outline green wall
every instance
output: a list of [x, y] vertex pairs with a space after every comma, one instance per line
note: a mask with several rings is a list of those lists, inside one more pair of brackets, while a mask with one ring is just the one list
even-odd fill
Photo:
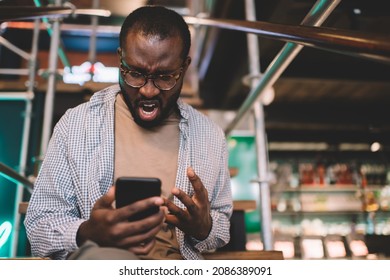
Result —
[[250, 182], [257, 179], [257, 159], [255, 141], [254, 136], [232, 136], [228, 138], [229, 156], [229, 167], [233, 167], [238, 168], [238, 174], [232, 178], [232, 191], [234, 200], [255, 200], [257, 203], [257, 209], [254, 211], [246, 212], [245, 217], [246, 229], [247, 233], [259, 232], [261, 230], [260, 219], [260, 206], [259, 187], [258, 183]]
[[[24, 121], [24, 112], [26, 103], [23, 101], [1, 100], [0, 98], [0, 162], [10, 167], [16, 171], [19, 171], [19, 164], [21, 148], [22, 136]], [[11, 239], [16, 228], [12, 223], [14, 222], [14, 214], [15, 200], [17, 188], [16, 184], [11, 182], [2, 176], [0, 176], [0, 257], [10, 257], [12, 243]], [[20, 239], [21, 251], [23, 251], [25, 246], [25, 231], [22, 224], [21, 226], [20, 233]], [[7, 233], [5, 228], [6, 222], [10, 222], [12, 225], [12, 234], [7, 238]], [[17, 254], [24, 254], [22, 252]]]

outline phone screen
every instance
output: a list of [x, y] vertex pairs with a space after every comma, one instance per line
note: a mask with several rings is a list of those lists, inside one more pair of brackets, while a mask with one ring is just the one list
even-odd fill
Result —
[[[116, 190], [115, 194], [116, 200], [116, 207], [120, 208], [133, 203], [137, 201], [145, 199], [149, 197], [157, 196], [161, 196], [161, 181], [157, 178], [133, 177], [119, 177], [116, 182]], [[129, 217], [129, 221], [133, 221], [142, 219], [147, 217], [158, 212], [160, 207], [156, 206], [137, 213]]]

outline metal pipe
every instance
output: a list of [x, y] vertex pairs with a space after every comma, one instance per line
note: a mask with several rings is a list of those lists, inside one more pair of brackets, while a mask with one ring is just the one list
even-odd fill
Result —
[[[20, 6], [2, 6], [0, 10], [0, 21], [7, 21], [25, 19], [49, 18], [56, 19], [67, 17], [70, 15], [93, 15], [105, 17], [109, 17], [112, 13], [108, 10], [96, 9], [74, 9], [71, 7], [56, 6], [50, 7], [42, 7]], [[62, 5], [60, 3], [55, 5]]]
[[[267, 178], [268, 169], [266, 140], [265, 139], [266, 132], [265, 130], [263, 105], [258, 99], [253, 107], [253, 114], [255, 126], [255, 134], [257, 158], [257, 168], [259, 187], [260, 209], [261, 236], [265, 251], [266, 250], [273, 250], [274, 246], [272, 228], [272, 222], [271, 203], [269, 186]], [[260, 63], [260, 52], [258, 38], [255, 34], [247, 34], [247, 40], [249, 59], [249, 72], [251, 77], [259, 77], [261, 72]], [[254, 0], [245, 0], [245, 8], [246, 20], [251, 21], [256, 21], [256, 10]], [[256, 79], [251, 79], [251, 90], [255, 89], [258, 83]]]
[[[200, 61], [202, 52], [204, 48], [205, 40], [207, 32], [207, 28], [199, 26], [194, 26], [194, 32], [190, 32], [193, 38], [191, 39], [194, 43], [193, 42], [192, 47], [194, 49], [192, 52], [192, 62], [190, 63], [194, 64], [194, 68], [198, 66]], [[190, 13], [191, 16], [200, 17], [209, 17], [210, 15], [208, 10], [206, 10], [206, 4], [201, 1], [187, 1], [187, 7], [189, 7]]]
[[[21, 145], [20, 156], [20, 160], [19, 173], [21, 176], [25, 176], [30, 132], [31, 123], [32, 115], [32, 101], [34, 96], [31, 98], [26, 99], [26, 104], [24, 117], [23, 134], [22, 132], [23, 137]], [[29, 62], [29, 77], [27, 86], [29, 92], [33, 94], [33, 92], [35, 85], [35, 79], [37, 71], [37, 60], [40, 26], [40, 22], [37, 18], [34, 22], [34, 26], [32, 42], [31, 54]], [[15, 198], [14, 209], [14, 228], [15, 226], [14, 235], [12, 240], [13, 245], [12, 247], [11, 256], [16, 257], [20, 230], [21, 215], [19, 212], [19, 205], [23, 199], [23, 186], [20, 184], [18, 184], [17, 190]], [[32, 187], [26, 188], [31, 194]]]
[[86, 15], [95, 16], [108, 17], [112, 14], [111, 13], [109, 10], [95, 9], [76, 9], [74, 12], [75, 15]]
[[[213, 56], [215, 51], [216, 46], [220, 35], [220, 29], [218, 28], [209, 28], [207, 31], [207, 39], [206, 43], [203, 48], [199, 50], [200, 54], [204, 48], [204, 54], [202, 59], [200, 61], [200, 58], [196, 61], [199, 69], [198, 72], [199, 80], [204, 80], [206, 76], [209, 67]], [[228, 8], [231, 4], [231, 0], [225, 0], [225, 4], [224, 4], [222, 9], [220, 12], [220, 17], [223, 17], [227, 15]]]
[[14, 45], [3, 37], [1, 35], [0, 38], [0, 44], [1, 44], [7, 48], [20, 56], [25, 59], [28, 60], [30, 59], [30, 54], [21, 49]]
[[37, 69], [38, 49], [39, 40], [40, 28], [40, 21], [41, 20], [38, 19], [34, 20], [33, 38], [32, 43], [31, 57], [29, 63], [29, 69], [30, 71], [28, 83], [28, 91], [33, 92], [35, 87], [35, 78], [37, 73]]
[[370, 34], [364, 34], [360, 32], [345, 30], [338, 30], [334, 29], [305, 26], [294, 26], [263, 22], [258, 21], [252, 22], [239, 20], [215, 19], [205, 19], [190, 17], [185, 17], [188, 24], [204, 25], [256, 34], [266, 38], [274, 39], [282, 41], [291, 42], [332, 52], [358, 57], [372, 60], [384, 63], [390, 63], [390, 39], [388, 35]]
[[[34, 2], [37, 7], [21, 6], [23, 7], [3, 7], [7, 9], [0, 11], [0, 19], [7, 20], [13, 20], [35, 18], [42, 18], [42, 21], [46, 23], [46, 28], [50, 36], [52, 35], [53, 31], [48, 21], [48, 18], [59, 18], [66, 17], [73, 14], [91, 15], [95, 17], [100, 16], [107, 17], [111, 15], [111, 12], [107, 10], [91, 9], [77, 9], [71, 4], [67, 7], [41, 7], [41, 4], [39, 0], [34, 0]], [[67, 67], [71, 67], [69, 60], [67, 56], [61, 43], [59, 45], [58, 54], [61, 61], [63, 65]], [[57, 2], [59, 6], [63, 2]]]
[[[54, 102], [54, 97], [56, 85], [57, 57], [58, 59], [58, 49], [60, 41], [60, 24], [59, 19], [55, 19], [52, 26], [53, 33], [51, 37], [51, 41], [49, 55], [49, 65], [48, 69], [49, 73], [48, 82], [48, 86], [45, 98], [44, 114], [43, 119], [43, 125], [41, 143], [40, 151], [40, 155], [43, 156], [45, 155], [48, 143], [51, 135], [52, 125], [53, 112]], [[62, 0], [56, 0], [56, 5], [60, 5]]]
[[[92, 64], [96, 62], [96, 52], [97, 36], [98, 16], [94, 15], [91, 19], [91, 33], [90, 38], [89, 57], [89, 62], [93, 63]], [[99, 6], [99, 0], [94, 0], [92, 6], [93, 9], [97, 9]]]
[[[235, 117], [225, 130], [225, 134], [230, 134], [234, 128], [245, 115], [259, 96], [269, 87], [273, 85], [280, 76], [304, 46], [293, 43], [287, 43], [270, 64], [267, 68], [256, 88], [250, 91], [249, 95], [239, 109]], [[340, 2], [342, 0], [328, 0], [326, 1], [318, 0], [308, 14], [304, 19], [301, 24], [304, 25], [310, 24], [314, 26], [320, 26], [325, 20]]]
[[[69, 60], [63, 48], [61, 41], [60, 42], [58, 48], [58, 55], [64, 67], [71, 67]], [[51, 37], [53, 32], [52, 27], [48, 19], [50, 17], [44, 17], [43, 16], [42, 21], [45, 25], [45, 29], [46, 29], [50, 37]], [[75, 8], [71, 3], [67, 2], [69, 5], [65, 7], [58, 7], [61, 8], [66, 8], [71, 10], [73, 14]], [[40, 0], [34, 0], [34, 2], [37, 8], [42, 9], [42, 4]]]
[[6, 21], [24, 19], [48, 18], [57, 18], [66, 17], [72, 14], [73, 12], [72, 8], [68, 7], [44, 7], [22, 6], [3, 6], [0, 10], [0, 21]]
[[[92, 32], [89, 26], [80, 24], [71, 24], [61, 23], [61, 33], [68, 32], [75, 35], [86, 36], [91, 36]], [[106, 25], [101, 25], [96, 27], [96, 30], [99, 35], [109, 37], [115, 37], [119, 34], [120, 30], [120, 26]], [[5, 22], [0, 24], [0, 30], [7, 29], [33, 29], [33, 22], [25, 22], [21, 21], [19, 22]], [[45, 24], [41, 23], [39, 28], [42, 30], [47, 28]]]
[[0, 74], [11, 75], [29, 75], [29, 69], [15, 69], [3, 68], [1, 69], [0, 70]]
[[33, 185], [33, 183], [31, 182], [23, 176], [18, 173], [11, 168], [4, 164], [0, 162], [0, 175], [16, 184], [21, 184], [30, 192], [28, 193], [32, 193]]
[[19, 160], [19, 173], [15, 171], [11, 168], [1, 163], [0, 164], [0, 176], [1, 176], [16, 184], [17, 186], [14, 202], [13, 221], [14, 229], [12, 233], [10, 251], [10, 257], [16, 257], [19, 236], [20, 228], [20, 219], [21, 217], [18, 211], [18, 206], [22, 199], [23, 195], [23, 186], [30, 194], [32, 193], [33, 183], [26, 178], [24, 176], [26, 158], [27, 158], [29, 132], [30, 128], [32, 106], [33, 92], [26, 92], [24, 93], [9, 93], [1, 94], [0, 97], [11, 100], [17, 100], [26, 102], [25, 112], [25, 116], [24, 120], [21, 146]]
[[[263, 106], [259, 100], [259, 95], [272, 85], [266, 83], [267, 79], [263, 78], [259, 83], [255, 79], [251, 79], [251, 91], [247, 99], [232, 122], [227, 129], [227, 135], [253, 104], [253, 109], [255, 128], [255, 140], [257, 155], [257, 163], [258, 179], [260, 194], [260, 202], [261, 232], [263, 244], [265, 250], [273, 250], [274, 246], [272, 226], [271, 198], [269, 185], [267, 177], [268, 169], [268, 160], [266, 134], [264, 120], [264, 113]], [[314, 25], [321, 24], [330, 14], [341, 0], [330, 1], [326, 2], [319, 0], [301, 23]], [[257, 36], [248, 33], [248, 51], [250, 58], [249, 62], [250, 72], [250, 76], [255, 77], [260, 76], [260, 67], [259, 50]], [[256, 21], [255, 10], [255, 6], [253, 0], [246, 0], [246, 17], [248, 21]], [[302, 47], [296, 45], [297, 49], [289, 56], [288, 64], [283, 64], [286, 68]], [[285, 68], [284, 68], [277, 77], [275, 76], [274, 82], [276, 81]], [[268, 67], [264, 77], [270, 72]], [[286, 56], [281, 56], [282, 60]], [[277, 55], [276, 59], [280, 58]]]
[[34, 96], [35, 95], [31, 92], [0, 92], [0, 99], [3, 100], [21, 100], [32, 99]]

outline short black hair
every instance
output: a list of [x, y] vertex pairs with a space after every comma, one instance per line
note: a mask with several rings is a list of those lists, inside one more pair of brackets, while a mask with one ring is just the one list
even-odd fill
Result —
[[161, 6], [148, 5], [139, 8], [130, 13], [123, 22], [120, 32], [120, 46], [122, 49], [126, 41], [126, 37], [130, 29], [132, 31], [140, 32], [144, 35], [156, 35], [160, 38], [163, 39], [175, 36], [181, 36], [183, 48], [182, 51], [182, 56], [183, 60], [188, 56], [191, 43], [191, 35], [187, 24], [181, 15], [174, 11]]

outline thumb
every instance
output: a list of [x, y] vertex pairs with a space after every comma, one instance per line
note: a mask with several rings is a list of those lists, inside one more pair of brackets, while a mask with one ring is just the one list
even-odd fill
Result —
[[94, 206], [95, 209], [107, 208], [111, 208], [113, 201], [114, 203], [115, 197], [115, 186], [111, 186], [106, 194], [105, 194], [97, 200]]

